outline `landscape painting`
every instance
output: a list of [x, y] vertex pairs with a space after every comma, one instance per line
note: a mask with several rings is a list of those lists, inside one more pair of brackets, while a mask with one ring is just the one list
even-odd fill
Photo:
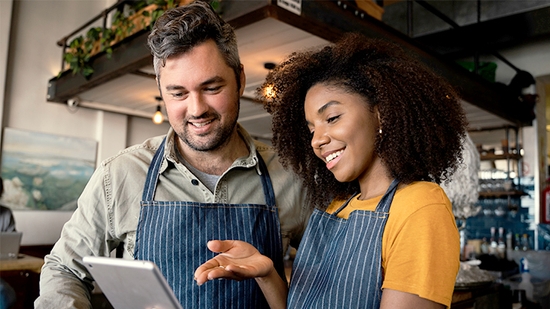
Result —
[[0, 200], [2, 205], [18, 210], [48, 210], [71, 211], [76, 209], [76, 201], [90, 178], [94, 170], [97, 152], [97, 142], [93, 140], [28, 131], [9, 128], [5, 128], [4, 131], [1, 166], [1, 174], [4, 186], [4, 192]]

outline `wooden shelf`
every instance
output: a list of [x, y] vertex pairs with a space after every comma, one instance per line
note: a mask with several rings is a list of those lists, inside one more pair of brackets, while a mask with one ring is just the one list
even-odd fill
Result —
[[519, 197], [528, 195], [526, 192], [518, 190], [512, 190], [508, 191], [497, 191], [483, 192], [479, 192], [479, 198], [499, 198], [511, 196], [512, 197]]
[[490, 154], [480, 155], [480, 160], [485, 161], [504, 160], [512, 159], [513, 160], [519, 160], [523, 157], [522, 156], [518, 154], [508, 153], [506, 154]]

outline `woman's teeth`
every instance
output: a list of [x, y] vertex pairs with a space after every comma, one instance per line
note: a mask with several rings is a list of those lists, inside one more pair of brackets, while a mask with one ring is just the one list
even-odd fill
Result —
[[344, 150], [339, 150], [341, 151], [338, 151], [334, 153], [333, 153], [326, 157], [326, 162], [328, 163], [337, 157], [344, 152], [342, 151]]

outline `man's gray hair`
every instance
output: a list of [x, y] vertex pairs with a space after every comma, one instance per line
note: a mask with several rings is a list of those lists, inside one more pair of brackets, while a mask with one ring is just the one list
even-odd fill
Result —
[[197, 0], [187, 5], [178, 7], [168, 10], [156, 21], [152, 30], [148, 38], [148, 44], [154, 57], [153, 64], [157, 79], [160, 79], [160, 68], [165, 65], [166, 61], [169, 57], [176, 56], [185, 53], [194, 47], [208, 40], [213, 40], [218, 47], [227, 65], [234, 70], [238, 85], [240, 88], [240, 78], [241, 66], [236, 38], [233, 28], [220, 17], [206, 1]]

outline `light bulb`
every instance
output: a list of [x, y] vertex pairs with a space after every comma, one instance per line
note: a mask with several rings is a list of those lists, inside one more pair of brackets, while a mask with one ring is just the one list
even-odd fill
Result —
[[161, 124], [164, 120], [164, 116], [161, 111], [161, 106], [159, 105], [157, 105], [157, 109], [155, 113], [152, 118], [153, 123], [157, 124]]
[[269, 85], [264, 88], [264, 96], [269, 99], [273, 99], [275, 96], [276, 95], [275, 90], [273, 85]]

